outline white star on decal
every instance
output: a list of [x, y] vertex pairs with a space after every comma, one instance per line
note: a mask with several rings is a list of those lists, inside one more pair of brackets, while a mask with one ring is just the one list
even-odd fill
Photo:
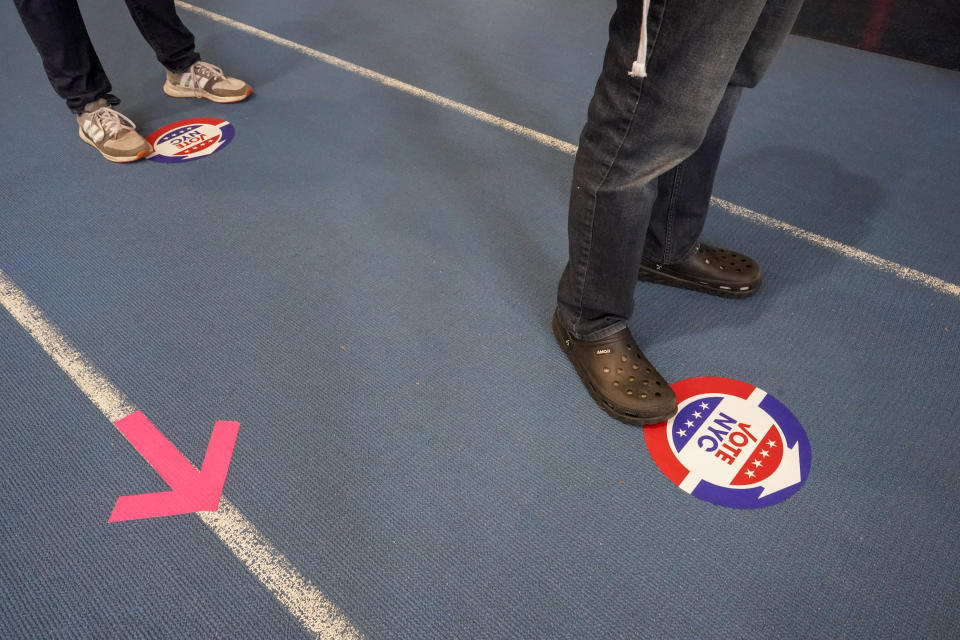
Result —
[[693, 415], [696, 418], [701, 418], [702, 416], [701, 412], [694, 412]]
[[760, 454], [761, 455], [765, 457], [769, 457], [769, 452], [765, 449], [761, 451]]
[[686, 431], [681, 429], [678, 429], [676, 432], [679, 436], [684, 437], [686, 436]]
[[694, 425], [693, 421], [689, 420], [685, 422], [685, 425], [692, 428]]
[[776, 442], [771, 440], [772, 441], [767, 441], [767, 443], [766, 444], [772, 448], [775, 448], [776, 446]]
[[760, 460], [756, 460], [752, 463], [756, 468], [762, 467], [762, 463]]
[[705, 409], [709, 408], [709, 405], [706, 403], [705, 402], [701, 402], [699, 406], [700, 406], [700, 408], [705, 410]]
[[751, 478], [753, 478], [755, 474], [752, 470], [747, 470], [746, 473], [747, 476]]

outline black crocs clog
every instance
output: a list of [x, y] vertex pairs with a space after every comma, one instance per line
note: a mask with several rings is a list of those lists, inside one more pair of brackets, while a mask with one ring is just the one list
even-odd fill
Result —
[[740, 254], [701, 243], [692, 255], [682, 262], [670, 265], [662, 265], [643, 259], [638, 276], [639, 280], [679, 287], [729, 298], [743, 298], [756, 293], [762, 282], [762, 275], [758, 264], [748, 257]]
[[669, 385], [644, 356], [637, 346], [628, 327], [606, 338], [593, 341], [578, 340], [566, 331], [555, 311], [552, 323], [553, 332], [559, 344], [570, 360], [592, 398], [611, 416], [624, 422], [638, 426], [663, 422], [673, 416], [677, 410], [676, 396]]

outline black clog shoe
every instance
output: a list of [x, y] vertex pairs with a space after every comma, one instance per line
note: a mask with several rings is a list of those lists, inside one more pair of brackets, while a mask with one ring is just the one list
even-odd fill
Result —
[[758, 264], [748, 257], [740, 254], [701, 243], [693, 254], [682, 262], [670, 265], [662, 265], [643, 259], [638, 277], [639, 280], [679, 287], [725, 297], [742, 298], [752, 295], [758, 290], [762, 282], [762, 275]]
[[611, 416], [624, 422], [635, 425], [657, 424], [671, 418], [677, 411], [676, 397], [670, 386], [645, 357], [637, 346], [628, 327], [604, 339], [592, 341], [580, 340], [572, 336], [563, 326], [556, 311], [552, 323], [553, 332], [559, 344], [570, 360], [592, 398]]

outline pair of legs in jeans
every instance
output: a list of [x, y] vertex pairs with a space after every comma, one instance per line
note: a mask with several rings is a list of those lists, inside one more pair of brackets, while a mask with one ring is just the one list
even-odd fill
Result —
[[[68, 108], [79, 117], [81, 139], [96, 147], [107, 159], [122, 162], [139, 159], [149, 153], [149, 145], [136, 133], [134, 124], [111, 108], [121, 102], [112, 93], [111, 84], [92, 45], [76, 0], [14, 0], [23, 23], [41, 57], [44, 69], [56, 93], [65, 100]], [[192, 34], [178, 17], [173, 0], [125, 0], [128, 9], [141, 33], [167, 71], [163, 92], [175, 97], [201, 97], [220, 102], [237, 102], [249, 96], [252, 90], [245, 82], [227, 76], [217, 67], [200, 61]]]
[[[698, 0], [650, 0], [646, 17], [642, 0], [620, 0], [610, 25], [609, 44], [575, 159], [568, 220], [569, 260], [559, 283], [554, 332], [594, 399], [613, 416], [638, 425], [666, 420], [675, 410], [674, 396], [660, 376], [639, 352], [626, 324], [634, 309], [634, 288], [639, 277], [732, 297], [748, 296], [760, 285], [759, 270], [749, 259], [699, 243], [710, 200], [713, 181], [729, 125], [743, 87], [756, 85], [794, 24], [802, 0], [739, 0], [728, 2], [702, 2]], [[647, 34], [646, 77], [628, 76], [637, 53], [637, 42], [644, 26]]]

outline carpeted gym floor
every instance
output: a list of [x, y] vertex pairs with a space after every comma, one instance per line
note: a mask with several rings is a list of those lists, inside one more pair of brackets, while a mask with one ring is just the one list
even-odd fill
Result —
[[[73, 118], [52, 91], [12, 5], [0, 7], [0, 52], [5, 60], [0, 205], [0, 425], [1, 638], [947, 638], [960, 626], [957, 394], [960, 390], [960, 157], [960, 76], [955, 72], [793, 36], [761, 85], [745, 94], [730, 134], [704, 239], [754, 256], [765, 269], [764, 289], [752, 299], [730, 301], [648, 284], [639, 286], [631, 330], [668, 380], [716, 375], [748, 382], [774, 394], [799, 418], [810, 442], [813, 465], [802, 489], [783, 503], [753, 511], [714, 506], [677, 489], [652, 462], [641, 429], [618, 423], [595, 407], [549, 332], [556, 285], [566, 252], [566, 203], [573, 156], [548, 140], [576, 143], [603, 54], [612, 3], [535, 0], [346, 2], [208, 0], [180, 7], [204, 57], [254, 84], [256, 95], [236, 106], [167, 98], [160, 90], [164, 74], [120, 2], [83, 2], [89, 29], [125, 112], [145, 133], [190, 116], [216, 117], [235, 125], [234, 141], [210, 157], [180, 164], [106, 162], [78, 139]], [[241, 423], [219, 513], [108, 522], [117, 497], [169, 489], [95, 401], [118, 392], [199, 468], [216, 421]], [[541, 133], [527, 137], [325, 61], [318, 51]]]

